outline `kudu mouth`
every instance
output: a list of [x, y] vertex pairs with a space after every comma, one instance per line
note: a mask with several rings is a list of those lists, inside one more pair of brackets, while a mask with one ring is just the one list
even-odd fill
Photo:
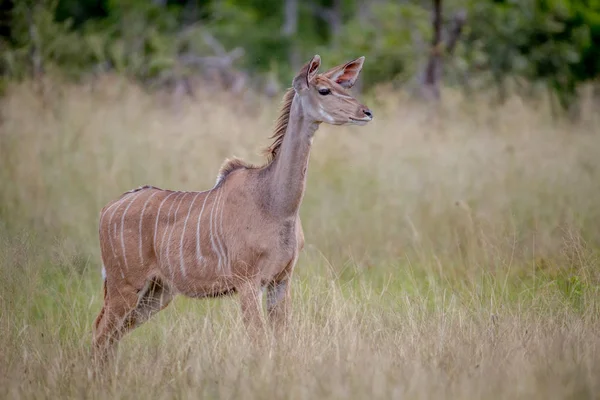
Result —
[[360, 125], [364, 125], [369, 122], [373, 120], [373, 116], [372, 112], [368, 109], [364, 109], [362, 112], [365, 116], [361, 118], [349, 117], [350, 122], [353, 124]]
[[351, 124], [358, 125], [362, 126], [365, 125], [373, 119], [372, 117], [367, 117], [360, 119], [350, 117], [349, 120]]

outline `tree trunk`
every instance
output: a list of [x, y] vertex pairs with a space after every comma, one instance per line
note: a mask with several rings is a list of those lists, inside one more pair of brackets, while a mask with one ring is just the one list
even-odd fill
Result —
[[28, 30], [31, 46], [29, 54], [32, 68], [32, 76], [36, 79], [42, 75], [43, 69], [43, 65], [41, 43], [35, 19], [35, 14], [39, 11], [40, 5], [34, 5], [27, 11], [27, 16]]
[[298, 0], [285, 0], [284, 9], [284, 24], [282, 28], [282, 33], [284, 37], [288, 39], [289, 46], [288, 53], [288, 57], [291, 67], [295, 70], [299, 68], [300, 59], [297, 47], [295, 37], [297, 33], [298, 11]]
[[358, 19], [359, 23], [361, 26], [365, 26], [368, 22], [370, 15], [370, 9], [368, 0], [359, 0], [356, 4], [356, 9], [355, 13], [358, 15]]
[[452, 54], [461, 35], [463, 27], [466, 22], [467, 14], [465, 10], [460, 10], [454, 15], [453, 20], [453, 24], [449, 32], [445, 47], [446, 49], [446, 53], [450, 55]]
[[439, 100], [440, 97], [439, 82], [441, 74], [441, 39], [442, 17], [442, 0], [433, 0], [433, 13], [432, 17], [433, 31], [433, 36], [430, 55], [425, 70], [422, 85], [422, 94], [426, 99]]
[[335, 49], [338, 47], [339, 39], [341, 31], [342, 25], [342, 13], [341, 0], [334, 0], [331, 10], [331, 17], [329, 22], [330, 24], [330, 29], [332, 37], [332, 43]]
[[[368, 26], [370, 18], [372, 17], [371, 11], [371, 7], [372, 3], [368, 0], [358, 0], [355, 4], [355, 13], [358, 17], [358, 21], [361, 28]], [[360, 75], [352, 90], [354, 93], [361, 94], [364, 88], [363, 80]]]

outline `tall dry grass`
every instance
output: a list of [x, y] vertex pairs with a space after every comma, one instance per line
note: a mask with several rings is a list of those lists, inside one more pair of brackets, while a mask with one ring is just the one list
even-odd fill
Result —
[[589, 108], [580, 123], [552, 120], [543, 103], [533, 104], [514, 99], [501, 107], [481, 99], [470, 103], [449, 92], [437, 114], [397, 93], [382, 91], [363, 100], [375, 111], [376, 119], [366, 127], [321, 127], [314, 143], [302, 216], [307, 243], [293, 280], [294, 318], [290, 331], [274, 345], [260, 350], [247, 343], [235, 298], [198, 301], [181, 299], [123, 340], [115, 367], [103, 379], [92, 379], [88, 361], [91, 324], [101, 305], [97, 220], [100, 207], [124, 191], [145, 184], [181, 190], [203, 190], [212, 186], [222, 159], [234, 154], [259, 163], [258, 150], [267, 144], [277, 105], [260, 99], [250, 105], [223, 95], [202, 94], [177, 109], [119, 78], [105, 77], [91, 85], [54, 87], [43, 99], [28, 83], [11, 87], [1, 103], [0, 150], [0, 392], [1, 398], [305, 398], [598, 398], [600, 394], [600, 260], [600, 118]]

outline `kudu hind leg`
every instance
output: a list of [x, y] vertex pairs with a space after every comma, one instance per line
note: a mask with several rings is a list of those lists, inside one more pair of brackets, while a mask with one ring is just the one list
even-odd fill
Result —
[[104, 305], [94, 324], [93, 351], [94, 358], [97, 362], [102, 363], [106, 362], [111, 354], [115, 351], [117, 342], [124, 335], [124, 322], [128, 314], [134, 310], [138, 301], [138, 297], [135, 290], [131, 289], [114, 293], [109, 293], [105, 294]]
[[127, 317], [124, 324], [125, 329], [131, 330], [141, 325], [149, 320], [154, 315], [168, 306], [174, 297], [170, 289], [162, 282], [156, 278], [150, 280], [142, 292], [136, 307]]
[[[105, 296], [105, 304], [95, 324], [94, 349], [98, 361], [105, 362], [112, 352], [116, 351], [116, 344], [125, 334], [146, 322], [155, 314], [166, 307], [173, 298], [173, 293], [156, 278], [148, 281], [144, 288], [140, 291], [133, 289], [110, 296]], [[112, 300], [113, 296], [117, 299]]]

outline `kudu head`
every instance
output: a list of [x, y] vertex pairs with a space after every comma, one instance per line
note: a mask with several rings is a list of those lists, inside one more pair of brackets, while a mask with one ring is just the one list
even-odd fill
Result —
[[315, 55], [301, 70], [298, 75], [294, 78], [293, 83], [297, 98], [300, 102], [304, 115], [314, 122], [323, 122], [334, 125], [343, 125], [348, 124], [363, 125], [372, 120], [373, 115], [369, 108], [359, 102], [346, 91], [354, 85], [362, 68], [364, 57], [360, 57], [345, 64], [337, 66], [319, 75], [318, 70], [320, 63], [320, 55]]

